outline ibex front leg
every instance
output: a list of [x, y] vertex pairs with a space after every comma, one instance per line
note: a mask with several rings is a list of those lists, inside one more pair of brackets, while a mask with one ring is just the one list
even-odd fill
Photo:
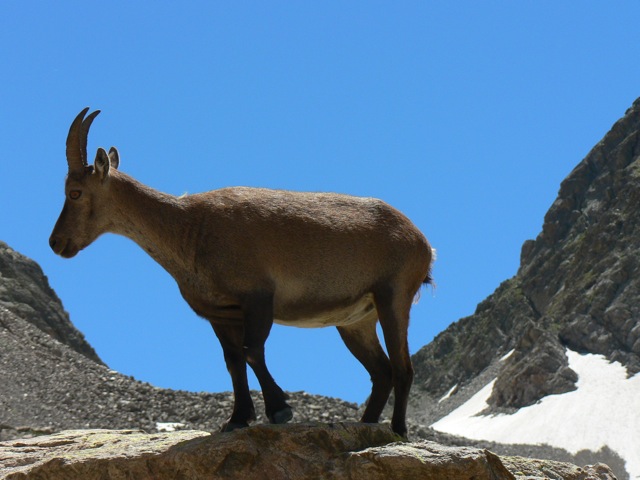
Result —
[[250, 394], [248, 383], [246, 368], [246, 362], [242, 346], [244, 338], [244, 329], [241, 324], [236, 326], [222, 325], [217, 325], [213, 322], [211, 322], [214, 331], [220, 342], [222, 347], [227, 368], [232, 380], [234, 395], [234, 404], [233, 411], [229, 419], [222, 427], [222, 431], [226, 432], [249, 426], [249, 422], [256, 419], [255, 409]]
[[276, 383], [267, 368], [265, 361], [265, 344], [273, 324], [273, 294], [252, 294], [245, 298], [242, 306], [244, 317], [244, 338], [243, 343], [244, 357], [253, 370], [261, 386], [265, 404], [266, 413], [271, 423], [279, 424], [288, 422], [292, 417], [292, 409], [286, 402], [288, 397]]

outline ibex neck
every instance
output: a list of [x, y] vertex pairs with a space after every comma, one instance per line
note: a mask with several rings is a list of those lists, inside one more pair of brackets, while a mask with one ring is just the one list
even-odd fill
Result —
[[112, 205], [106, 208], [112, 209], [112, 223], [110, 231], [126, 236], [134, 241], [175, 277], [180, 276], [185, 270], [189, 270], [192, 266], [186, 264], [192, 256], [186, 255], [190, 248], [189, 228], [183, 203], [178, 197], [160, 192], [144, 185], [123, 173], [119, 172], [111, 178]]

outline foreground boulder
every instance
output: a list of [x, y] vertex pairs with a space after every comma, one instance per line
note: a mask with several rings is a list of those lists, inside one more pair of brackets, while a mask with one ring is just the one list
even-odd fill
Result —
[[21, 440], [0, 443], [0, 479], [90, 480], [113, 479], [276, 479], [311, 479], [324, 478], [357, 480], [362, 479], [370, 480], [394, 478], [419, 479], [467, 479], [486, 480], [550, 478], [578, 480], [606, 480], [616, 478], [605, 465], [581, 468], [568, 464], [512, 457], [501, 458], [486, 450], [464, 447], [446, 447], [433, 442], [404, 443], [384, 425], [344, 424], [323, 424], [261, 425], [228, 433], [212, 434], [199, 431], [188, 431], [148, 434], [133, 430], [78, 430]]

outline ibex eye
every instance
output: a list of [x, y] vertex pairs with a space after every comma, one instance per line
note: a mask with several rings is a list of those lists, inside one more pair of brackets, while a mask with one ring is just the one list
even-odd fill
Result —
[[82, 194], [83, 193], [79, 190], [71, 190], [69, 193], [69, 198], [73, 200], [76, 200], [80, 198]]

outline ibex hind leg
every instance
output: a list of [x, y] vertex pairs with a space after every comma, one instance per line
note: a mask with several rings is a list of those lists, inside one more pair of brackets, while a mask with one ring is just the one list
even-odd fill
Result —
[[409, 313], [411, 306], [413, 295], [387, 288], [375, 293], [374, 298], [390, 361], [392, 376], [394, 396], [394, 406], [392, 418], [392, 430], [403, 437], [407, 437], [406, 413], [410, 389], [413, 379], [413, 369], [409, 352], [408, 336]]
[[392, 379], [391, 364], [380, 343], [376, 332], [377, 316], [373, 310], [371, 316], [354, 325], [339, 327], [337, 329], [350, 352], [356, 357], [369, 373], [372, 384], [372, 390], [364, 413], [361, 419], [362, 423], [377, 423], [388, 400], [392, 387]]

